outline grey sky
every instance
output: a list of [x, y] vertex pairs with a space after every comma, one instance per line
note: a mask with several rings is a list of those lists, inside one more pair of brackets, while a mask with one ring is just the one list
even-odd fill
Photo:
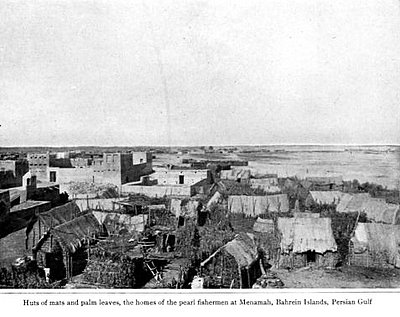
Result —
[[[309, 143], [400, 143], [400, 14], [399, 1], [325, 1], [264, 1], [166, 1], [10, 1], [0, 0], [0, 146], [29, 145], [153, 145], [244, 144]], [[167, 111], [163, 82], [166, 84], [169, 102], [169, 121]]]

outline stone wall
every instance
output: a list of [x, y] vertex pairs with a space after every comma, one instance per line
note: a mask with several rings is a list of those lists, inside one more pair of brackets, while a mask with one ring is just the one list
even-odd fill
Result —
[[202, 180], [211, 178], [209, 170], [180, 170], [162, 169], [158, 169], [153, 175], [152, 173], [152, 178], [157, 179], [159, 185], [180, 185], [184, 184], [188, 185], [192, 185], [201, 181]]
[[192, 194], [192, 187], [188, 185], [158, 185], [150, 186], [128, 185], [122, 185], [122, 193], [127, 194], [131, 193], [134, 194], [142, 194], [151, 197], [177, 196], [180, 197], [190, 197]]

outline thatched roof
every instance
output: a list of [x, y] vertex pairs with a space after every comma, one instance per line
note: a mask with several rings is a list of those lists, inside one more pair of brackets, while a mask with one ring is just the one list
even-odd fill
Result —
[[373, 198], [368, 194], [362, 193], [364, 194], [358, 194], [352, 195], [346, 194], [340, 202], [336, 208], [338, 212], [365, 212], [368, 218], [373, 221], [378, 222], [389, 224], [400, 224], [400, 206], [395, 204], [388, 204], [382, 199], [377, 198]]
[[336, 208], [337, 212], [357, 212], [361, 210], [364, 203], [370, 199], [373, 198], [367, 193], [347, 194], [346, 192], [341, 198]]
[[310, 195], [314, 202], [318, 204], [329, 204], [334, 203], [338, 204], [340, 200], [343, 195], [343, 193], [339, 191], [310, 191]]
[[331, 218], [278, 218], [278, 229], [281, 234], [281, 253], [288, 253], [292, 252], [297, 253], [301, 253], [309, 251], [314, 251], [322, 254], [328, 251], [337, 251], [337, 247], [331, 226]]
[[378, 222], [389, 224], [399, 224], [400, 219], [400, 206], [393, 204], [389, 204], [379, 199], [371, 199], [363, 205], [361, 211], [365, 212], [368, 218], [373, 221]]
[[55, 227], [62, 224], [70, 221], [76, 217], [80, 212], [79, 208], [74, 201], [68, 203], [58, 207], [53, 208], [50, 210], [39, 215], [39, 220], [45, 224], [49, 228]]
[[237, 237], [233, 240], [229, 242], [223, 247], [224, 251], [233, 256], [240, 267], [248, 268], [257, 260], [258, 256], [258, 251], [253, 239], [249, 236], [246, 233]]
[[91, 238], [95, 234], [100, 232], [101, 228], [99, 223], [93, 214], [89, 213], [78, 217], [72, 220], [62, 224], [52, 229], [51, 232], [56, 238], [59, 242], [62, 247], [66, 248], [69, 252], [73, 253], [82, 245], [82, 241]]
[[229, 212], [234, 213], [243, 213], [250, 216], [256, 216], [264, 213], [273, 212], [289, 212], [289, 203], [288, 198], [286, 194], [277, 194], [279, 195], [256, 196], [236, 195], [232, 195], [228, 197], [228, 208]]
[[274, 221], [271, 219], [263, 219], [259, 217], [258, 217], [255, 223], [254, 222], [253, 230], [256, 232], [262, 233], [266, 233], [273, 232], [274, 230]]
[[235, 258], [235, 260], [240, 268], [249, 268], [258, 258], [258, 252], [256, 244], [255, 244], [253, 235], [248, 233], [246, 234], [242, 233], [238, 235], [233, 240], [221, 247], [199, 265], [204, 266], [220, 252], [225, 252], [229, 254]]
[[395, 225], [372, 223], [358, 223], [354, 236], [351, 240], [353, 243], [355, 253], [361, 253], [368, 251], [378, 257], [383, 257], [388, 263], [393, 265], [398, 268], [400, 267], [400, 226]]

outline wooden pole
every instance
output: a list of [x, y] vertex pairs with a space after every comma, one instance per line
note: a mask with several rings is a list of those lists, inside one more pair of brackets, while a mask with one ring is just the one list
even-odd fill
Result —
[[69, 252], [68, 251], [68, 255], [70, 262], [70, 271], [71, 269], [70, 274], [70, 278], [72, 281], [73, 271], [73, 261], [71, 256]]
[[240, 289], [244, 288], [242, 286], [242, 279], [241, 268], [239, 264], [238, 265], [239, 279], [239, 285]]
[[221, 284], [223, 287], [224, 277], [223, 279], [224, 271], [224, 256], [221, 256]]
[[259, 262], [259, 264], [262, 275], [266, 275], [266, 272], [264, 268], [262, 259], [260, 259]]

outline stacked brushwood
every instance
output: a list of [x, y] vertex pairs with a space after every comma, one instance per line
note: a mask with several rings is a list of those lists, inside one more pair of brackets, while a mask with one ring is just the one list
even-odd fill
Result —
[[264, 232], [254, 232], [254, 236], [255, 242], [258, 248], [260, 257], [265, 265], [268, 263], [272, 265], [277, 262], [279, 257], [281, 236], [277, 226], [277, 220], [279, 217], [290, 218], [294, 217], [292, 213], [274, 212], [262, 214], [259, 217], [263, 219], [271, 219], [274, 225], [273, 230]]
[[185, 226], [177, 228], [177, 242], [176, 251], [180, 253], [182, 256], [190, 258], [194, 264], [205, 259], [218, 249], [234, 238], [235, 234], [230, 226], [228, 220], [223, 217], [219, 220], [221, 221], [213, 222], [212, 220], [207, 222], [204, 226], [198, 226], [195, 220], [190, 220], [186, 221]]
[[143, 265], [140, 259], [130, 258], [130, 257], [119, 252], [111, 252], [99, 249], [91, 250], [90, 258], [83, 274], [84, 281], [91, 284], [100, 285], [110, 288], [135, 288], [136, 284], [137, 271], [139, 266]]
[[0, 288], [7, 288], [26, 289], [39, 288], [44, 289], [57, 287], [47, 282], [44, 275], [44, 271], [39, 269], [36, 264], [37, 263], [33, 261], [25, 265], [17, 267], [13, 265], [9, 267], [4, 267], [0, 268]]
[[228, 230], [219, 230], [218, 228], [211, 226], [205, 226], [199, 228], [200, 242], [199, 250], [200, 256], [203, 260], [209, 257], [210, 255], [230, 241], [234, 239], [235, 235], [234, 231]]
[[233, 229], [238, 232], [251, 232], [253, 228], [256, 218], [243, 214], [229, 214], [229, 221]]
[[157, 225], [164, 226], [168, 227], [172, 229], [176, 227], [177, 225], [177, 219], [175, 215], [171, 214], [168, 210], [158, 209], [150, 212], [150, 224], [153, 225]]
[[259, 254], [262, 261], [265, 264], [269, 263], [271, 265], [277, 261], [279, 257], [280, 243], [280, 237], [276, 230], [275, 232], [257, 233], [254, 234], [254, 240], [258, 248]]
[[177, 253], [179, 253], [182, 257], [189, 258], [195, 257], [195, 250], [193, 244], [193, 240], [195, 233], [196, 225], [196, 221], [192, 219], [187, 219], [184, 226], [178, 227], [176, 231], [176, 242], [175, 249]]
[[165, 197], [150, 197], [143, 194], [133, 194], [131, 193], [127, 196], [129, 197], [129, 201], [139, 202], [143, 202], [149, 204], [149, 205], [153, 205], [168, 204], [169, 200]]
[[208, 257], [218, 249], [230, 241], [235, 237], [235, 233], [226, 210], [223, 206], [218, 205], [214, 205], [211, 209], [207, 221], [205, 225], [199, 228], [200, 241], [199, 250], [199, 254], [202, 260], [206, 259]]
[[341, 213], [337, 212], [331, 208], [329, 209], [327, 208], [321, 212], [321, 217], [327, 217], [331, 218], [331, 224], [333, 233], [337, 246], [340, 259], [344, 264], [349, 253], [349, 242], [353, 235], [358, 222], [364, 223], [369, 222], [367, 215], [362, 211], [359, 215], [357, 212]]
[[118, 187], [113, 184], [97, 184], [89, 182], [71, 182], [68, 184], [69, 192], [73, 195], [93, 195], [98, 198], [116, 198], [119, 196], [119, 192]]

